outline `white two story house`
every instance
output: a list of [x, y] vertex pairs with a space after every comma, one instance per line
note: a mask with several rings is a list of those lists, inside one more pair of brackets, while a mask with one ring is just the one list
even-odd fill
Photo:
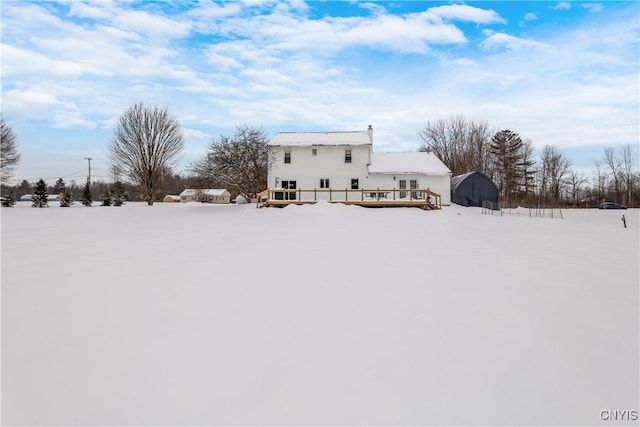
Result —
[[337, 190], [352, 189], [429, 189], [440, 194], [443, 205], [450, 205], [450, 185], [451, 171], [432, 153], [421, 152], [405, 153], [373, 153], [373, 130], [370, 125], [367, 131], [335, 132], [278, 132], [268, 144], [272, 157], [267, 186], [272, 189], [333, 189]]

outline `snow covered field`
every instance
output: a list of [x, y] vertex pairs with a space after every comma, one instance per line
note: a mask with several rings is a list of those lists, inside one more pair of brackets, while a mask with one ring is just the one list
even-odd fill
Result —
[[[252, 205], [128, 204], [123, 207], [83, 207], [34, 209], [22, 203], [2, 211], [2, 421], [4, 425], [319, 425], [637, 425], [638, 421], [602, 421], [601, 410], [639, 410], [639, 211], [564, 210], [564, 219], [530, 218], [527, 210], [512, 216], [483, 215], [480, 208], [447, 207], [434, 213], [411, 208], [377, 209], [325, 204], [258, 210]], [[629, 228], [624, 229], [620, 217], [625, 214]]]

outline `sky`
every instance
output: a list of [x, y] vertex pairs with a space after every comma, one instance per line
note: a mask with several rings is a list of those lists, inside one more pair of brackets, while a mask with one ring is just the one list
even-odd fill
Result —
[[494, 1], [444, 2], [440, 1], [320, 2], [256, 0], [220, 2], [209, 1], [102, 1], [90, 2], [1, 1], [1, 107], [3, 119], [16, 133], [22, 160], [14, 175], [14, 181], [45, 179], [52, 182], [58, 179], [84, 181], [91, 157], [92, 178], [109, 181], [107, 148], [120, 114], [135, 103], [166, 107], [183, 125], [186, 145], [175, 172], [187, 175], [189, 164], [204, 155], [212, 139], [232, 134], [238, 125], [261, 127], [270, 138], [279, 131], [321, 131], [364, 130], [373, 125], [375, 152], [414, 151], [422, 144], [419, 133], [427, 122], [457, 116], [488, 123], [492, 130], [510, 129], [531, 140], [536, 149], [555, 144], [573, 163], [575, 169], [589, 171], [602, 156], [604, 148], [631, 145], [638, 160], [640, 101], [640, 3], [635, 1]]

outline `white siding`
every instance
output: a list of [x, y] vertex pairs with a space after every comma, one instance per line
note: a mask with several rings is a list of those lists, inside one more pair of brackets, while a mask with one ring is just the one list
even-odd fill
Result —
[[[331, 188], [338, 189], [351, 188], [351, 178], [359, 179], [361, 189], [365, 182], [368, 172], [367, 166], [370, 162], [370, 145], [362, 146], [302, 146], [284, 147], [280, 146], [270, 147], [273, 154], [273, 161], [268, 176], [268, 188], [279, 188], [282, 181], [296, 181], [297, 188], [309, 189], [320, 188], [320, 179], [329, 179]], [[291, 151], [291, 163], [284, 163], [284, 151]], [[347, 149], [351, 149], [351, 163], [345, 163], [345, 153]], [[315, 148], [316, 156], [311, 154]]]

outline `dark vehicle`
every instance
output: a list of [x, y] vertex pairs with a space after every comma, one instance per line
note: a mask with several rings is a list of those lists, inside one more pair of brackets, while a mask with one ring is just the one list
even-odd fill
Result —
[[598, 207], [600, 208], [598, 209], [626, 209], [628, 208], [624, 205], [612, 202], [606, 202], [604, 203], [600, 203]]

